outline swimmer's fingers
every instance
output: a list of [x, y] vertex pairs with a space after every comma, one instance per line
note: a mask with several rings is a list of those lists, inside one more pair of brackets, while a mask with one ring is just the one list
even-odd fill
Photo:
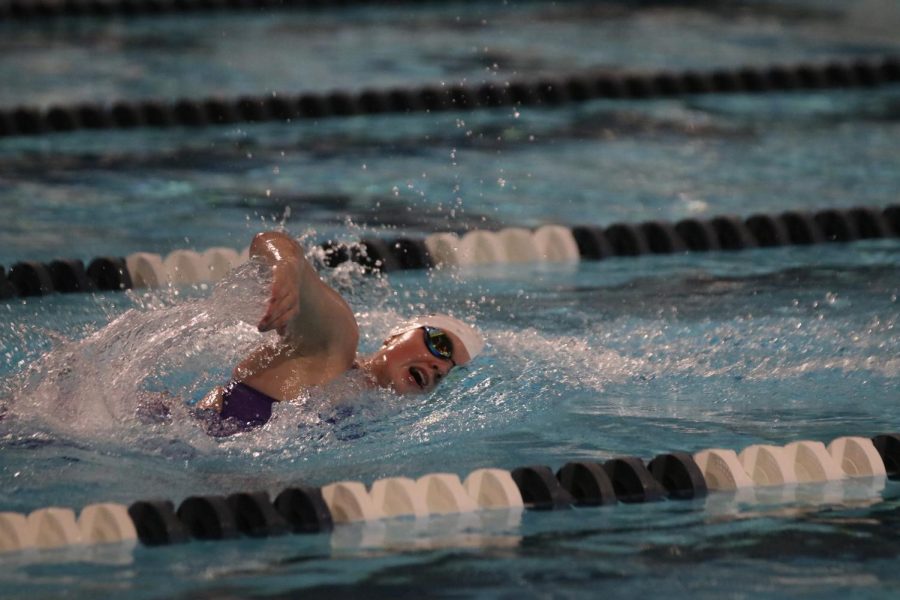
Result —
[[258, 326], [259, 331], [265, 332], [286, 324], [286, 321], [293, 317], [297, 311], [290, 308], [277, 305], [271, 305], [261, 320]]
[[276, 265], [273, 269], [273, 279], [270, 296], [265, 313], [258, 326], [259, 331], [263, 331], [283, 329], [299, 312], [301, 265], [293, 261], [286, 261]]
[[287, 304], [289, 305], [280, 307], [274, 310], [269, 318], [265, 322], [265, 327], [264, 331], [273, 329], [280, 330], [285, 329], [290, 322], [299, 312], [295, 304], [293, 305]]
[[258, 326], [261, 331], [265, 331], [271, 328], [271, 320], [284, 312], [285, 305], [296, 304], [299, 299], [299, 294], [295, 274], [289, 269], [285, 269], [283, 265], [277, 265], [273, 271], [273, 278], [266, 310]]
[[299, 293], [295, 290], [289, 290], [282, 294], [273, 290], [273, 295], [270, 299], [265, 313], [260, 322], [258, 327], [260, 331], [266, 331], [284, 326], [299, 313]]

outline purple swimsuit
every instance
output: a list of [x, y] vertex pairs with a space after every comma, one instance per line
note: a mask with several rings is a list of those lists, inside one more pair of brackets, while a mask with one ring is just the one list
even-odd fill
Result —
[[276, 400], [265, 394], [245, 384], [238, 382], [234, 382], [225, 388], [220, 416], [224, 418], [231, 418], [242, 422], [251, 427], [263, 426], [271, 417], [272, 411], [272, 405]]
[[245, 384], [238, 382], [233, 382], [226, 386], [222, 399], [222, 408], [220, 412], [208, 409], [195, 411], [195, 416], [205, 422], [207, 434], [216, 437], [224, 437], [254, 429], [263, 426], [272, 416], [272, 406], [277, 400]]
[[[259, 428], [270, 420], [272, 413], [272, 406], [277, 400], [243, 383], [233, 382], [225, 386], [221, 412], [210, 409], [194, 409], [193, 415], [204, 423], [207, 434], [214, 437], [225, 437]], [[351, 440], [364, 436], [366, 432], [358, 421], [345, 422], [356, 414], [354, 406], [341, 405], [317, 414], [322, 423], [334, 426], [337, 437], [342, 440]], [[307, 426], [300, 424], [301, 429]]]

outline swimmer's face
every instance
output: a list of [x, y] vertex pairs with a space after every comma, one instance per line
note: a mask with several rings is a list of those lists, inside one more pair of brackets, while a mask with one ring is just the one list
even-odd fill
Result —
[[[424, 328], [417, 328], [388, 339], [373, 358], [373, 372], [379, 385], [383, 387], [389, 387], [400, 394], [424, 394], [432, 391], [455, 365], [462, 365], [471, 360], [461, 341], [453, 333], [440, 331], [449, 338], [452, 349], [451, 357], [436, 356], [429, 347], [426, 341], [426, 332]], [[437, 348], [448, 348], [439, 343]]]

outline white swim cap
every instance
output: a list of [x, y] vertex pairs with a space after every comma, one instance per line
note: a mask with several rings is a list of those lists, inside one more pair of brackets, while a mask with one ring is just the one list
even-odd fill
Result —
[[483, 350], [485, 343], [484, 339], [480, 332], [472, 326], [451, 316], [442, 314], [432, 314], [413, 318], [399, 325], [391, 331], [389, 338], [420, 327], [427, 326], [438, 328], [454, 334], [462, 343], [471, 360], [475, 358]]

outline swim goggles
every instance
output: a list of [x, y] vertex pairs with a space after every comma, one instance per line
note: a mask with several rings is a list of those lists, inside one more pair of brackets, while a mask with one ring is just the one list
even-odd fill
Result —
[[453, 343], [449, 336], [441, 329], [428, 326], [422, 326], [425, 338], [425, 344], [430, 353], [436, 357], [445, 359], [450, 361], [455, 368], [456, 364], [452, 357], [453, 355]]

